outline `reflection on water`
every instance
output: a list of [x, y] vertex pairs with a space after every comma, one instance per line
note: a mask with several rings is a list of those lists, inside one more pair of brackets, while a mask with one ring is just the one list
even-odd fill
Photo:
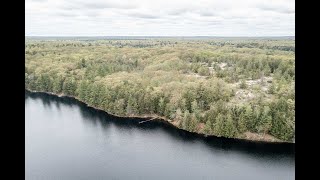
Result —
[[41, 93], [27, 93], [26, 97], [29, 97], [33, 99], [39, 99], [43, 104], [44, 108], [49, 108], [53, 105], [59, 109], [61, 104], [71, 107], [73, 106], [77, 106], [80, 108], [80, 112], [86, 122], [95, 125], [100, 124], [106, 127], [112, 124], [123, 129], [127, 129], [138, 128], [143, 131], [145, 130], [149, 131], [153, 129], [160, 129], [171, 135], [171, 138], [175, 138], [176, 140], [187, 141], [201, 141], [205, 143], [208, 147], [215, 148], [220, 148], [224, 150], [233, 150], [242, 151], [246, 153], [253, 154], [257, 153], [261, 154], [262, 151], [265, 156], [271, 155], [272, 156], [279, 154], [291, 154], [294, 159], [294, 144], [279, 144], [256, 142], [251, 142], [239, 140], [233, 140], [225, 138], [211, 137], [202, 137], [185, 131], [179, 130], [167, 124], [160, 121], [153, 121], [146, 123], [138, 124], [142, 119], [137, 118], [133, 119], [115, 117], [110, 115], [105, 112], [94, 109], [89, 107], [83, 103], [74, 100], [74, 99], [66, 97], [61, 98], [61, 97], [54, 96]]
[[[95, 156], [85, 160], [91, 162], [95, 166], [96, 176], [90, 175], [89, 169], [83, 170], [90, 179], [97, 177], [107, 178], [126, 179], [126, 175], [131, 174], [131, 179], [146, 177], [154, 179], [164, 176], [163, 173], [155, 172], [144, 172], [137, 167], [128, 166], [126, 173], [117, 176], [116, 172], [121, 172], [116, 167], [121, 164], [122, 166], [134, 163], [142, 167], [145, 161], [161, 170], [170, 172], [174, 167], [169, 168], [166, 160], [181, 167], [180, 169], [166, 175], [166, 177], [176, 179], [179, 177], [194, 179], [198, 173], [202, 175], [203, 179], [212, 179], [208, 177], [216, 177], [216, 179], [231, 179], [235, 178], [240, 179], [250, 179], [250, 173], [253, 180], [257, 178], [262, 179], [266, 176], [271, 176], [264, 179], [274, 179], [276, 177], [283, 176], [279, 179], [292, 179], [294, 176], [294, 144], [281, 144], [259, 143], [213, 137], [203, 137], [177, 129], [168, 124], [158, 121], [153, 121], [141, 124], [137, 123], [142, 119], [133, 119], [113, 117], [102, 111], [98, 111], [70, 98], [60, 98], [55, 96], [39, 93], [32, 93], [26, 92], [26, 106], [30, 106], [27, 101], [34, 101], [34, 104], [41, 104], [44, 109], [49, 111], [47, 119], [55, 117], [60, 120], [59, 113], [65, 116], [67, 107], [71, 115], [68, 119], [81, 119], [81, 121], [74, 121], [74, 129], [81, 127], [87, 130], [76, 135], [79, 136], [91, 136], [89, 142], [95, 142], [97, 138], [100, 142], [93, 143], [88, 151], [97, 153], [108, 149], [111, 154], [98, 158]], [[33, 178], [37, 176], [34, 173], [35, 169], [40, 170], [33, 161], [35, 157], [34, 152], [29, 149], [26, 154], [26, 177]], [[106, 161], [101, 164], [107, 163], [110, 170], [109, 176], [105, 172], [104, 166], [97, 165], [101, 159], [107, 159], [114, 162], [112, 167]], [[32, 133], [35, 125], [30, 126], [26, 131], [28, 133], [29, 142], [33, 142], [32, 146], [40, 141], [34, 141]], [[59, 178], [71, 179], [75, 178], [74, 174], [69, 174]], [[26, 117], [26, 125], [29, 117], [36, 119], [42, 119], [32, 115]], [[153, 151], [146, 151], [142, 156], [138, 150], [144, 151], [148, 149]], [[131, 150], [124, 150], [123, 146], [129, 146]], [[223, 169], [227, 169], [231, 168], [230, 171], [223, 173]], [[61, 133], [61, 136], [69, 136], [71, 132], [68, 134]], [[38, 120], [34, 124], [43, 122], [43, 120]], [[65, 127], [57, 127], [57, 134], [59, 130]], [[145, 143], [138, 144], [142, 138]], [[51, 113], [52, 109], [56, 109], [55, 113]], [[29, 163], [30, 168], [28, 169], [28, 160], [33, 163]], [[83, 140], [79, 138], [77, 144]], [[124, 155], [128, 159], [121, 159]], [[111, 153], [110, 148], [116, 151]], [[188, 170], [186, 175], [183, 169]], [[45, 170], [48, 175], [49, 168]], [[146, 166], [140, 169], [148, 169]], [[46, 178], [52, 178], [49, 174]], [[198, 154], [187, 154], [196, 152]], [[132, 140], [135, 144], [130, 144]], [[202, 168], [197, 169], [197, 165]], [[125, 142], [122, 146], [118, 145]], [[123, 156], [115, 157], [120, 154]], [[100, 143], [107, 141], [109, 143]], [[163, 155], [165, 157], [156, 157]], [[50, 169], [51, 174], [54, 171]], [[210, 174], [216, 170], [216, 173]], [[60, 147], [65, 151], [64, 147]], [[28, 143], [26, 147], [28, 150]]]

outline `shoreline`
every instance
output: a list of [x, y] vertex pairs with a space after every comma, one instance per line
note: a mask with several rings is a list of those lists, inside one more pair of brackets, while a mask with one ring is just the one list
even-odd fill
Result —
[[138, 115], [126, 116], [120, 116], [113, 114], [110, 113], [102, 109], [94, 107], [89, 105], [85, 102], [76, 97], [62, 94], [57, 94], [50, 92], [38, 91], [30, 90], [25, 88], [25, 91], [36, 94], [38, 93], [42, 94], [41, 93], [58, 97], [62, 98], [65, 97], [75, 100], [84, 104], [88, 107], [92, 108], [96, 110], [104, 112], [111, 116], [113, 116], [117, 118], [128, 118], [132, 119], [133, 118], [138, 118], [143, 120], [138, 123], [142, 123], [150, 121], [159, 121], [163, 123], [165, 123], [177, 129], [178, 130], [183, 131], [199, 136], [207, 138], [213, 137], [216, 138], [221, 138], [228, 139], [236, 141], [251, 142], [258, 143], [279, 144], [294, 144], [296, 143], [292, 142], [280, 140], [273, 141], [260, 139], [254, 139], [238, 137], [231, 138], [225, 137], [221, 137], [213, 135], [203, 134], [205, 133], [194, 132], [188, 131], [184, 129], [179, 128], [176, 124], [174, 124], [172, 120], [153, 114]]

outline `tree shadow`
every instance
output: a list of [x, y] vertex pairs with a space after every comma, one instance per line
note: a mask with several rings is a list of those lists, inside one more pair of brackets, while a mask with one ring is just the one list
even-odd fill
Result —
[[105, 129], [112, 124], [119, 128], [128, 130], [133, 129], [138, 129], [142, 131], [150, 131], [159, 129], [169, 135], [173, 139], [189, 143], [197, 142], [201, 142], [211, 150], [214, 151], [232, 151], [251, 156], [263, 158], [277, 158], [286, 157], [293, 162], [295, 158], [295, 144], [287, 143], [279, 143], [257, 142], [219, 137], [212, 136], [206, 137], [205, 136], [179, 129], [168, 123], [157, 119], [140, 124], [139, 122], [146, 120], [142, 118], [128, 118], [112, 116], [106, 112], [90, 107], [83, 103], [73, 98], [67, 97], [60, 97], [43, 93], [34, 93], [26, 92], [25, 98], [41, 99], [44, 105], [50, 106], [53, 103], [60, 107], [60, 105], [70, 106], [75, 106], [79, 107], [81, 115], [86, 122], [95, 125], [99, 124]]

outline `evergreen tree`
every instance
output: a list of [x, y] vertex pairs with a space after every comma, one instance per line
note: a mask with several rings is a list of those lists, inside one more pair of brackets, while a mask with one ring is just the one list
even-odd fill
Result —
[[191, 120], [191, 116], [188, 110], [187, 109], [184, 113], [182, 124], [182, 128], [186, 130], [189, 130], [190, 128]]
[[208, 134], [212, 134], [213, 125], [212, 122], [213, 121], [207, 120], [205, 124], [204, 133]]
[[164, 115], [166, 106], [166, 104], [165, 100], [162, 96], [159, 100], [158, 108], [158, 112], [160, 115]]
[[269, 94], [274, 94], [276, 90], [274, 82], [271, 82], [273, 83], [269, 86], [268, 91]]
[[244, 120], [246, 123], [246, 127], [249, 129], [247, 130], [254, 131], [254, 116], [252, 108], [250, 105], [246, 105], [245, 107], [244, 118], [246, 120]]
[[169, 118], [170, 119], [174, 119], [175, 117], [176, 107], [173, 103], [169, 102], [168, 102], [165, 107], [165, 111], [164, 113], [165, 117]]
[[247, 121], [246, 117], [247, 118], [245, 114], [245, 112], [241, 112], [240, 117], [239, 115], [238, 129], [240, 133], [243, 133], [247, 131], [248, 129], [247, 125]]
[[180, 127], [178, 128], [182, 128], [183, 115], [184, 115], [181, 110], [179, 107], [176, 111], [175, 116], [175, 118], [173, 118], [179, 122], [178, 126]]
[[138, 109], [138, 105], [135, 99], [131, 96], [130, 95], [128, 101], [127, 105], [126, 112], [128, 115], [134, 114], [138, 114], [139, 113]]
[[259, 127], [258, 125], [260, 131], [257, 132], [259, 132], [263, 131], [264, 134], [268, 133], [271, 127], [272, 123], [272, 118], [270, 112], [270, 108], [268, 106], [264, 106], [263, 112], [261, 116], [261, 121]]
[[76, 91], [77, 87], [75, 80], [72, 78], [66, 78], [66, 79], [63, 84], [63, 91], [66, 95], [73, 96], [74, 96]]
[[[179, 46], [188, 48], [173, 48], [171, 53], [164, 54], [166, 49], [156, 47], [171, 47], [172, 42], [129, 41], [125, 40], [115, 41], [97, 41], [90, 46], [85, 42], [67, 41], [61, 42], [44, 41], [40, 42], [26, 43], [25, 87], [30, 90], [51, 92], [73, 96], [92, 106], [103, 109], [113, 114], [120, 115], [135, 114], [139, 115], [153, 114], [175, 120], [179, 120], [181, 127], [190, 131], [198, 131], [199, 123], [205, 123], [204, 133], [215, 134], [215, 130], [222, 136], [233, 137], [248, 131], [269, 134], [283, 140], [289, 140], [294, 136], [295, 128], [295, 90], [294, 86], [295, 74], [294, 46], [293, 41], [286, 40], [262, 42], [258, 41], [238, 42], [198, 41], [199, 46], [190, 46], [191, 42], [179, 42]], [[245, 80], [249, 78], [256, 79], [264, 76], [272, 76], [272, 82], [265, 93], [264, 87], [268, 83], [260, 83], [248, 87]], [[239, 86], [253, 93], [254, 99], [239, 99], [235, 93], [239, 90]], [[191, 74], [192, 71], [206, 76], [212, 66], [215, 70], [211, 77], [202, 77]], [[233, 107], [233, 104], [244, 104], [244, 108]], [[231, 85], [240, 80], [238, 87]], [[111, 48], [102, 48], [101, 44], [105, 45]], [[151, 51], [144, 47], [154, 47]], [[223, 52], [217, 47], [223, 47]], [[226, 68], [220, 65], [227, 64]], [[237, 49], [243, 47], [247, 49]], [[165, 59], [161, 56], [165, 55]]]
[[38, 90], [48, 92], [52, 92], [52, 85], [51, 80], [48, 74], [41, 74], [39, 78], [37, 80], [37, 84]]
[[226, 137], [230, 137], [228, 138], [235, 137], [237, 132], [236, 127], [232, 118], [230, 114], [229, 115], [228, 113], [227, 118], [225, 122], [224, 132], [223, 136]]
[[191, 106], [192, 111], [191, 112], [196, 116], [194, 117], [198, 120], [200, 120], [201, 116], [200, 118], [200, 110], [198, 104], [196, 100], [195, 99], [192, 103], [192, 108]]
[[192, 112], [192, 102], [194, 101], [195, 97], [195, 96], [192, 90], [189, 90], [185, 92], [184, 97], [186, 101], [186, 110], [189, 110], [187, 111]]
[[25, 88], [27, 89], [30, 82], [28, 76], [29, 76], [28, 73], [25, 73]]
[[63, 89], [64, 78], [60, 75], [55, 79], [54, 78], [53, 87], [53, 92], [57, 93], [61, 93]]
[[224, 135], [225, 133], [225, 124], [223, 115], [219, 114], [218, 114], [215, 122], [213, 131], [215, 135], [219, 137]]
[[191, 131], [196, 131], [197, 129], [198, 121], [194, 113], [192, 113], [191, 116], [190, 122], [188, 130]]
[[240, 87], [242, 89], [246, 89], [247, 88], [247, 84], [246, 84], [245, 80], [241, 80]]
[[212, 105], [209, 110], [205, 113], [204, 118], [203, 118], [205, 122], [206, 122], [210, 121], [210, 125], [213, 125], [210, 127], [213, 127], [214, 122], [215, 124], [215, 119], [218, 112], [216, 112], [214, 107]]
[[260, 107], [256, 107], [253, 112], [253, 117], [250, 123], [251, 129], [252, 131], [257, 132], [258, 130], [259, 124], [261, 121], [261, 114], [262, 114], [260, 110]]
[[121, 99], [117, 100], [114, 104], [114, 109], [113, 107], [114, 112], [118, 115], [125, 115], [125, 101], [124, 99]]

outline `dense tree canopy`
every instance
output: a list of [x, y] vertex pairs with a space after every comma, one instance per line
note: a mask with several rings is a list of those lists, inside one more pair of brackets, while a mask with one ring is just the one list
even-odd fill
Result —
[[25, 69], [25, 85], [27, 89], [68, 95], [76, 97], [92, 106], [105, 110], [110, 113], [123, 116], [156, 115], [169, 119], [183, 129], [190, 131], [228, 137], [244, 137], [246, 132], [271, 135], [280, 140], [291, 141], [294, 136], [295, 112], [295, 93], [294, 89], [295, 79], [295, 49], [294, 40], [268, 39], [169, 39], [121, 40], [39, 40], [27, 39], [25, 53], [26, 58]]

